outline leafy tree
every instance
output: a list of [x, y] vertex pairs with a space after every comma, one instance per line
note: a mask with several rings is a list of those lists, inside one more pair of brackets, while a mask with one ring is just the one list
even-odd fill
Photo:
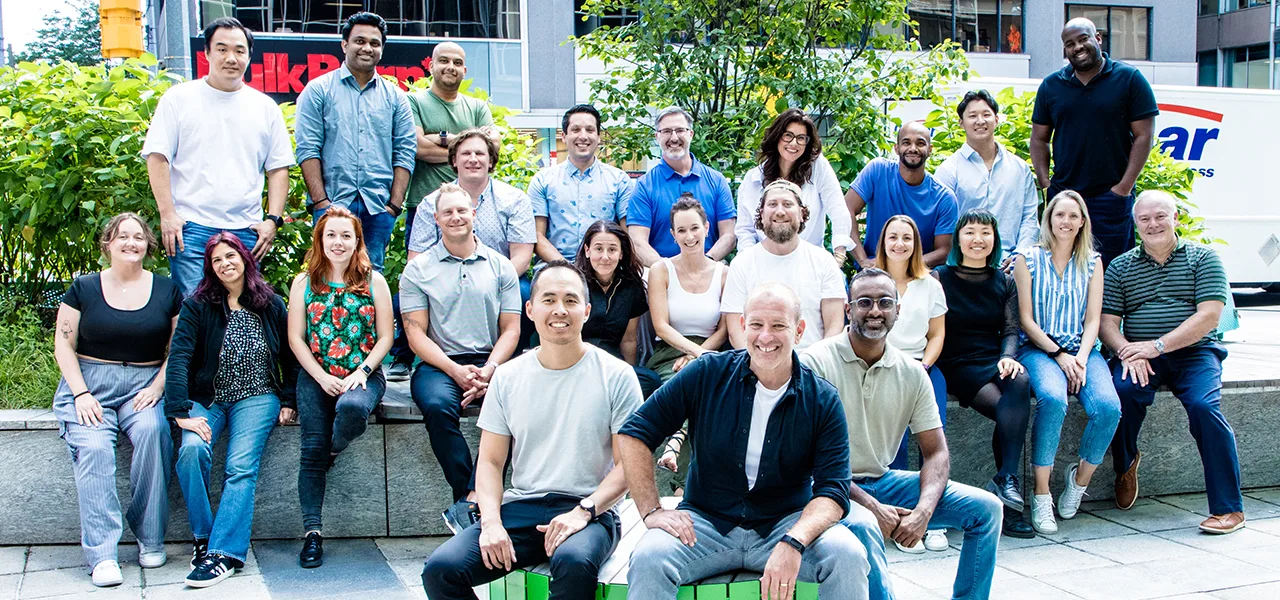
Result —
[[98, 2], [91, 0], [76, 0], [69, 3], [69, 14], [59, 11], [44, 17], [44, 24], [37, 32], [38, 38], [14, 57], [15, 62], [42, 60], [53, 62], [68, 61], [85, 67], [102, 62], [101, 49], [101, 34]]
[[697, 123], [692, 149], [698, 158], [735, 180], [755, 165], [755, 154], [765, 129], [775, 114], [792, 106], [805, 109], [824, 125], [824, 152], [843, 181], [850, 182], [865, 163], [889, 147], [884, 99], [933, 96], [938, 86], [968, 75], [967, 61], [955, 44], [945, 43], [923, 53], [917, 43], [898, 34], [907, 23], [906, 0], [679, 0], [585, 0], [584, 11], [600, 17], [624, 8], [642, 15], [637, 22], [617, 27], [602, 27], [574, 41], [584, 56], [605, 61], [609, 74], [591, 82], [592, 98], [610, 126], [608, 139], [617, 158], [648, 159], [653, 147], [651, 115], [662, 106], [676, 104], [690, 111]]

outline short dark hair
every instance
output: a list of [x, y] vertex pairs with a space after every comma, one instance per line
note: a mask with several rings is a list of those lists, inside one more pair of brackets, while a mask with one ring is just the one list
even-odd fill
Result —
[[530, 295], [532, 299], [537, 288], [538, 282], [542, 275], [551, 270], [556, 269], [567, 269], [574, 273], [581, 282], [583, 289], [583, 301], [589, 303], [590, 294], [586, 277], [584, 274], [575, 264], [565, 260], [554, 260], [545, 264], [535, 271], [530, 286]]
[[253, 49], [254, 39], [253, 33], [237, 19], [233, 17], [221, 17], [207, 24], [202, 33], [204, 40], [204, 51], [208, 53], [211, 49], [211, 39], [216, 30], [225, 28], [232, 29], [238, 29], [242, 31], [246, 38], [250, 55]]
[[998, 268], [1001, 258], [1003, 245], [1000, 238], [998, 221], [994, 214], [985, 209], [975, 208], [967, 211], [960, 216], [953, 231], [952, 244], [948, 255], [946, 264], [953, 266], [962, 264], [963, 256], [960, 245], [960, 233], [966, 225], [974, 224], [990, 226], [993, 231], [993, 244], [988, 260], [988, 267]]
[[[886, 271], [875, 267], [871, 267], [857, 271], [850, 280], [848, 288], [850, 299], [852, 299], [852, 290], [855, 283], [861, 279], [865, 279], [879, 277], [884, 277], [894, 281], [892, 275]], [[895, 292], [895, 298], [897, 295], [896, 284], [893, 288]]]
[[[672, 207], [670, 211], [669, 218], [672, 223], [674, 222], [674, 217], [677, 213], [688, 210], [695, 211], [701, 218], [705, 224], [708, 220], [705, 209], [692, 192], [687, 191], [682, 193], [677, 201]], [[675, 228], [673, 223], [672, 228]]]
[[572, 107], [566, 111], [562, 119], [562, 132], [567, 132], [571, 115], [584, 113], [589, 114], [595, 118], [597, 130], [601, 130], [601, 116], [598, 110], [592, 104], [579, 104]]
[[979, 100], [987, 103], [994, 113], [999, 113], [999, 107], [998, 103], [992, 95], [985, 89], [980, 89], [967, 92], [962, 98], [956, 108], [958, 117], [963, 118], [967, 106], [971, 101]]
[[385, 44], [387, 32], [387, 26], [385, 20], [377, 14], [365, 11], [361, 11], [354, 14], [345, 21], [341, 27], [340, 32], [343, 40], [348, 42], [352, 29], [357, 25], [368, 25], [376, 27], [379, 31], [381, 35], [381, 41]]

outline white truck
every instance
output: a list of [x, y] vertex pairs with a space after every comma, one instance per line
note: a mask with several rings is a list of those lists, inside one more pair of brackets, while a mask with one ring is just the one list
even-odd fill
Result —
[[[1280, 293], [1280, 91], [1223, 88], [1153, 85], [1160, 113], [1155, 122], [1156, 137], [1173, 158], [1185, 162], [1199, 173], [1189, 199], [1198, 207], [1193, 214], [1204, 218], [1209, 234], [1227, 242], [1214, 246], [1224, 261], [1229, 280], [1234, 287], [1264, 287]], [[1017, 93], [1037, 91], [1040, 80], [1025, 79], [977, 78], [955, 85], [948, 95], [983, 88], [995, 93], [1011, 86]], [[923, 119], [934, 108], [928, 101], [899, 102], [890, 113], [905, 120]]]

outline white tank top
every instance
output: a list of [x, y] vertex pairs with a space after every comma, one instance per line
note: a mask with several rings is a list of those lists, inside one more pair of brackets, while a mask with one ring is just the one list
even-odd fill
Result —
[[695, 294], [685, 291], [682, 287], [674, 265], [669, 258], [664, 258], [663, 262], [669, 277], [667, 296], [670, 325], [683, 336], [709, 337], [717, 330], [720, 317], [721, 279], [725, 266], [721, 263], [716, 262], [709, 287], [704, 293]]

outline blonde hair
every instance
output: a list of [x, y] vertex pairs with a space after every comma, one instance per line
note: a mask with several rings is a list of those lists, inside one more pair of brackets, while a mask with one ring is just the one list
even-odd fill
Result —
[[1040, 234], [1037, 245], [1052, 252], [1055, 240], [1052, 233], [1051, 220], [1054, 211], [1058, 204], [1065, 200], [1070, 200], [1076, 203], [1082, 215], [1082, 225], [1076, 236], [1072, 250], [1072, 256], [1079, 269], [1087, 272], [1094, 249], [1094, 241], [1091, 230], [1091, 218], [1084, 200], [1080, 194], [1072, 190], [1064, 190], [1053, 197], [1044, 209], [1040, 224]]
[[446, 194], [460, 194], [467, 198], [469, 206], [473, 204], [474, 200], [469, 192], [459, 184], [450, 182], [446, 182], [441, 184], [437, 189], [436, 202], [436, 210], [438, 211], [440, 202], [438, 201]]
[[921, 279], [928, 276], [929, 270], [925, 265], [923, 259], [922, 243], [918, 227], [912, 218], [906, 215], [895, 215], [886, 221], [878, 238], [875, 261], [877, 269], [889, 271], [888, 260], [886, 254], [886, 233], [889, 225], [896, 222], [905, 223], [911, 229], [913, 237], [913, 250], [908, 262], [906, 271], [908, 276], [913, 279]]

